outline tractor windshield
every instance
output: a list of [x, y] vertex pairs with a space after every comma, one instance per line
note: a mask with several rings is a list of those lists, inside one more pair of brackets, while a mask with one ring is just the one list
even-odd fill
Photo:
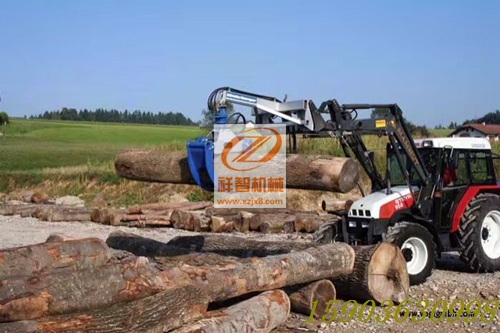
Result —
[[[389, 156], [391, 183], [392, 186], [396, 186], [401, 185], [405, 186], [407, 185], [405, 177], [400, 167], [395, 154], [391, 153]], [[419, 151], [425, 163], [425, 167], [430, 174], [435, 174], [437, 169], [437, 155], [436, 149], [428, 148], [420, 148]], [[400, 149], [400, 153], [407, 171], [409, 175], [409, 181], [411, 185], [421, 187], [422, 182], [415, 168], [408, 158], [404, 151]]]

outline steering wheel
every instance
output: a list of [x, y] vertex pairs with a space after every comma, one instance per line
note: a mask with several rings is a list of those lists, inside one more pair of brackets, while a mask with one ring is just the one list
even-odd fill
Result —
[[246, 123], [246, 120], [243, 114], [238, 112], [234, 112], [227, 120], [227, 123], [230, 124], [238, 124], [240, 119], [242, 119], [241, 125]]

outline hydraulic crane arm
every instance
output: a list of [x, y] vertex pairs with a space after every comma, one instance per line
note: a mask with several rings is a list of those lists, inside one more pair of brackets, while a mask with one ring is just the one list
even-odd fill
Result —
[[298, 126], [298, 128], [308, 132], [321, 132], [325, 127], [326, 123], [319, 111], [311, 100], [300, 100], [283, 102], [273, 97], [246, 92], [228, 87], [222, 87], [213, 91], [208, 100], [208, 107], [212, 112], [216, 113], [221, 106], [225, 106], [227, 101], [228, 102], [253, 108], [253, 114], [256, 118], [256, 123], [262, 124], [273, 123], [276, 117], [280, 117], [287, 126]]
[[[430, 176], [425, 167], [424, 161], [413, 140], [402, 115], [402, 111], [397, 104], [345, 104], [340, 106], [336, 100], [326, 101], [332, 121], [327, 122], [326, 128], [334, 133], [340, 140], [346, 156], [350, 156], [348, 149], [349, 147], [372, 181], [372, 189], [376, 191], [390, 186], [390, 174], [388, 168], [385, 181], [377, 170], [372, 156], [364, 144], [361, 135], [369, 135], [388, 136], [394, 154], [408, 186], [411, 191], [410, 176], [408, 168], [410, 164], [420, 181], [420, 189], [418, 198], [413, 198], [424, 217], [430, 212], [430, 205], [433, 186], [430, 181]], [[367, 110], [369, 109], [384, 109], [388, 111], [382, 117], [358, 119], [358, 110]], [[402, 155], [406, 156], [405, 160]]]

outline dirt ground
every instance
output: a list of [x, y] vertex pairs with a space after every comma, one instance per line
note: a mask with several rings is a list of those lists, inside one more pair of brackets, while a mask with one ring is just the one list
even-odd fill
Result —
[[[358, 318], [358, 312], [362, 304], [357, 304], [358, 308], [351, 320], [347, 320], [351, 312], [352, 302], [344, 307], [344, 314], [341, 308], [345, 303], [340, 302], [336, 318], [329, 323], [316, 319], [312, 323], [307, 322], [308, 317], [292, 313], [287, 323], [272, 332], [278, 333], [303, 332], [331, 333], [336, 332], [441, 332], [494, 332], [500, 329], [500, 312], [499, 308], [500, 296], [500, 272], [488, 274], [477, 274], [469, 272], [458, 258], [458, 254], [451, 253], [443, 256], [437, 263], [436, 269], [426, 283], [411, 288], [410, 297], [411, 304], [408, 308], [415, 311], [419, 309], [419, 304], [423, 306], [422, 300], [428, 301], [428, 312], [440, 300], [437, 309], [442, 309], [443, 300], [448, 308], [452, 302], [459, 307], [461, 300], [466, 307], [473, 300], [481, 302], [482, 306], [477, 317], [463, 317], [423, 318], [422, 322], [412, 322], [422, 319], [418, 317], [402, 319], [398, 316], [394, 317], [396, 306], [391, 308], [380, 306], [376, 307], [370, 319], [365, 323]], [[6, 248], [44, 242], [51, 233], [58, 233], [75, 237], [98, 237], [105, 240], [110, 233], [118, 229], [152, 238], [161, 241], [167, 241], [176, 236], [194, 233], [169, 228], [149, 230], [123, 227], [113, 227], [90, 223], [72, 223], [68, 222], [58, 223], [41, 222], [36, 219], [0, 216], [0, 248]], [[274, 235], [248, 234], [244, 237], [258, 238], [270, 240], [275, 239], [286, 239], [290, 235]], [[483, 322], [480, 317], [485, 311], [485, 306], [489, 300], [491, 308], [497, 309], [492, 312], [493, 316], [487, 315], [483, 320], [488, 322]], [[364, 310], [361, 319], [369, 317], [369, 304]], [[377, 322], [377, 318], [383, 320], [388, 313], [390, 317], [386, 322]], [[333, 311], [325, 315], [326, 321], [332, 317]], [[244, 234], [234, 233], [232, 235], [242, 236]], [[474, 303], [470, 309], [475, 310]]]

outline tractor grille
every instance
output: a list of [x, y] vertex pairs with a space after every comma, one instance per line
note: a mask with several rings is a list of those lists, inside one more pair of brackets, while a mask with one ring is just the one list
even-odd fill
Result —
[[351, 214], [352, 216], [367, 217], [371, 217], [371, 213], [370, 210], [354, 209], [351, 210]]

